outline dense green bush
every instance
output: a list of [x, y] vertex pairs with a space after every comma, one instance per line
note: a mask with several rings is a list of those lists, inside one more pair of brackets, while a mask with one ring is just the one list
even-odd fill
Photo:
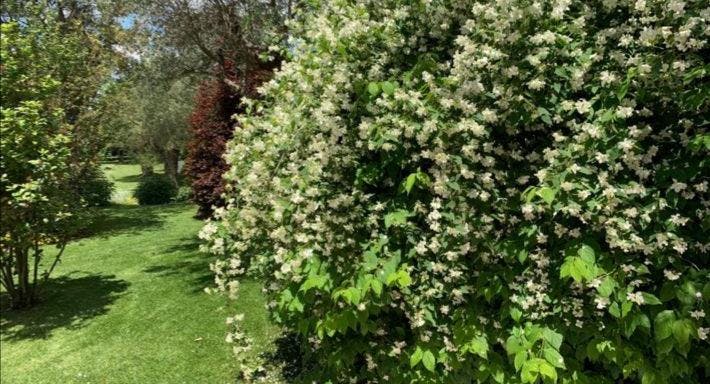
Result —
[[134, 192], [134, 196], [140, 205], [156, 205], [169, 203], [177, 195], [177, 189], [168, 176], [161, 174], [155, 174], [141, 177], [139, 183]]
[[[301, 24], [294, 25], [293, 57], [264, 89], [265, 99], [243, 118], [228, 149], [228, 203], [200, 232], [207, 250], [220, 257], [214, 264], [218, 288], [236, 295], [239, 277], [251, 271], [265, 275], [273, 319], [302, 335], [304, 357], [317, 367], [302, 374], [303, 381], [342, 383], [455, 383], [488, 382], [645, 383], [706, 382], [710, 368], [708, 305], [710, 294], [708, 167], [709, 148], [708, 5], [703, 1], [423, 1], [334, 1], [320, 7]], [[236, 331], [228, 337], [238, 353], [248, 347], [236, 316]], [[241, 360], [247, 378], [259, 362]]]
[[98, 167], [92, 167], [76, 177], [76, 186], [78, 195], [82, 198], [84, 204], [93, 207], [100, 207], [110, 205], [112, 195], [115, 189], [113, 183], [107, 179], [103, 171]]
[[[80, 35], [71, 30], [63, 30], [51, 20], [45, 22], [27, 17], [24, 23], [2, 21], [0, 28], [0, 162], [0, 285], [9, 296], [13, 307], [26, 307], [34, 305], [38, 300], [40, 291], [59, 261], [68, 240], [77, 230], [82, 221], [81, 200], [75, 193], [71, 180], [73, 175], [71, 145], [76, 136], [75, 127], [66, 123], [66, 113], [59, 105], [60, 89], [77, 78], [58, 72], [66, 66], [63, 62], [82, 61], [88, 54]], [[56, 251], [45, 245], [56, 245]]]
[[172, 200], [172, 201], [177, 202], [187, 202], [191, 201], [192, 197], [192, 189], [188, 186], [180, 186]]

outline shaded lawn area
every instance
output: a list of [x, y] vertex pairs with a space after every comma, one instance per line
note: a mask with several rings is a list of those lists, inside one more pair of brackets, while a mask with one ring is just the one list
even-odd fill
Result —
[[0, 295], [3, 310], [0, 319], [0, 380], [3, 384], [42, 383], [235, 383], [236, 368], [230, 346], [224, 340], [226, 330], [225, 319], [234, 309], [248, 313], [246, 327], [256, 346], [254, 353], [266, 352], [279, 333], [268, 321], [259, 283], [246, 281], [241, 285], [241, 297], [236, 304], [228, 304], [222, 296], [204, 294], [203, 288], [211, 283], [210, 257], [199, 252], [196, 235], [203, 223], [192, 218], [196, 208], [186, 203], [153, 207], [117, 206], [106, 208], [87, 236], [68, 245], [62, 262], [57, 268], [44, 293], [44, 302], [29, 310], [9, 311], [7, 297]]

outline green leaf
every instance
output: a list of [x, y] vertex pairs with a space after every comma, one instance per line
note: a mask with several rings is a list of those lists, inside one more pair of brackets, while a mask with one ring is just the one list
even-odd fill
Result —
[[374, 279], [371, 282], [370, 280], [370, 285], [373, 291], [378, 298], [381, 295], [383, 287], [382, 283], [378, 280]]
[[300, 312], [302, 313], [304, 309], [304, 305], [303, 304], [298, 297], [299, 296], [295, 296], [289, 305], [288, 309], [292, 311]]
[[512, 307], [510, 310], [510, 314], [512, 319], [517, 322], [519, 322], [522, 315], [522, 311], [516, 307]]
[[368, 91], [371, 96], [377, 96], [380, 92], [380, 86], [375, 82], [370, 82], [368, 85]]
[[621, 316], [621, 314], [619, 306], [617, 302], [613, 302], [609, 307], [608, 311], [609, 311], [610, 314], [616, 318], [620, 318]]
[[570, 277], [578, 283], [582, 283], [584, 281], [592, 281], [596, 276], [596, 266], [581, 257], [572, 256], [570, 257], [566, 257], [560, 269], [560, 277]]
[[524, 350], [528, 347], [524, 344], [520, 338], [514, 335], [512, 335], [507, 339], [506, 343], [506, 347], [505, 347], [508, 354], [515, 354], [520, 351]]
[[564, 360], [560, 353], [556, 350], [552, 348], [548, 347], [543, 350], [544, 358], [551, 364], [555, 367], [560, 368], [565, 368]]
[[542, 187], [537, 190], [537, 195], [543, 199], [547, 204], [551, 204], [554, 200], [555, 195], [556, 191], [551, 188], [547, 187]]
[[616, 281], [612, 279], [613, 278], [606, 276], [602, 281], [600, 285], [596, 288], [599, 293], [602, 297], [608, 298], [614, 291], [617, 285]]
[[525, 362], [522, 367], [521, 374], [521, 379], [523, 383], [534, 383], [537, 379], [537, 372], [539, 369], [539, 363], [535, 362], [535, 359], [533, 359]]
[[411, 216], [410, 212], [406, 210], [398, 210], [387, 214], [384, 218], [385, 227], [387, 228], [398, 225], [402, 225], [407, 223], [407, 218]]
[[431, 351], [428, 350], [423, 353], [422, 362], [425, 368], [430, 371], [434, 372], [436, 361], [436, 359], [434, 355]]
[[418, 345], [415, 351], [410, 357], [410, 367], [414, 367], [421, 361], [423, 356], [423, 351]]
[[324, 286], [328, 279], [324, 276], [313, 275], [315, 276], [309, 276], [300, 287], [299, 291], [307, 292], [310, 288], [320, 288]]
[[406, 178], [404, 188], [408, 195], [415, 184], [417, 180], [417, 173], [412, 173]]
[[595, 261], [595, 252], [592, 247], [586, 244], [582, 244], [577, 252], [580, 257], [585, 261], [589, 263], [594, 263]]
[[381, 83], [381, 87], [383, 92], [388, 95], [393, 95], [395, 91], [396, 87], [397, 86], [393, 83], [389, 81], [384, 81], [386, 82]]
[[654, 332], [655, 338], [657, 342], [665, 339], [671, 336], [673, 327], [673, 323], [675, 319], [675, 313], [671, 310], [664, 310], [656, 315], [654, 322]]
[[548, 328], [545, 328], [542, 335], [544, 340], [552, 346], [555, 350], [559, 350], [563, 340], [563, 335], [552, 330]]
[[644, 299], [644, 303], [648, 305], [659, 305], [663, 303], [654, 295], [649, 293], [643, 292], [641, 292], [642, 296]]
[[672, 329], [672, 333], [674, 338], [680, 345], [684, 345], [688, 344], [691, 333], [694, 329], [692, 323], [687, 319], [680, 319], [673, 322]]
[[541, 361], [538, 368], [539, 372], [544, 376], [549, 377], [551, 380], [556, 381], [558, 377], [555, 368], [551, 365], [545, 361]]
[[410, 285], [412, 282], [411, 276], [409, 274], [406, 270], [399, 270], [397, 273], [397, 282], [401, 287], [405, 287]]
[[482, 336], [477, 336], [468, 343], [468, 349], [472, 352], [476, 354], [485, 359], [487, 358], [488, 346], [487, 340]]
[[624, 301], [621, 306], [621, 318], [623, 318], [629, 313], [633, 306], [632, 302], [628, 301]]
[[514, 362], [514, 366], [516, 370], [516, 372], [520, 371], [520, 370], [527, 359], [527, 352], [523, 350], [524, 351], [520, 351], [515, 354]]

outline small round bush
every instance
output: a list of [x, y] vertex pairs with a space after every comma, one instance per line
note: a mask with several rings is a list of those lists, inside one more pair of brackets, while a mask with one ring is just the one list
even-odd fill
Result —
[[[231, 169], [225, 174], [227, 204], [201, 232], [206, 248], [219, 257], [214, 266], [218, 287], [234, 294], [240, 276], [252, 270], [267, 277], [268, 305], [276, 321], [298, 334], [304, 360], [315, 368], [303, 372], [299, 382], [368, 383], [707, 383], [710, 363], [710, 178], [708, 1], [601, 0], [362, 1], [326, 1], [301, 25], [290, 25], [292, 57], [264, 89], [263, 101], [241, 120], [225, 156]], [[239, 333], [228, 336], [240, 357], [245, 338]], [[244, 361], [242, 368], [248, 373], [254, 362]]]
[[191, 200], [192, 198], [192, 189], [188, 186], [180, 186], [172, 200], [174, 202], [187, 202]]
[[139, 182], [134, 194], [140, 205], [153, 205], [169, 203], [177, 193], [177, 189], [167, 176], [160, 174], [153, 174], [153, 175], [142, 177]]
[[92, 167], [85, 171], [77, 177], [76, 184], [78, 190], [77, 191], [85, 204], [92, 207], [100, 207], [110, 205], [112, 195], [114, 191], [114, 186], [112, 182], [108, 180], [100, 168], [96, 167]]

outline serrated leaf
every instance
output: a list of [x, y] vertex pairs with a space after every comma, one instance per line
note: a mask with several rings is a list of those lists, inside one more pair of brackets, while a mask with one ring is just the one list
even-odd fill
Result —
[[618, 303], [614, 302], [609, 306], [609, 308], [608, 310], [611, 315], [616, 318], [620, 318], [621, 316], [620, 308], [619, 307]]
[[405, 181], [404, 188], [408, 195], [415, 184], [417, 180], [417, 173], [411, 173], [406, 179]]
[[674, 338], [680, 345], [684, 345], [688, 344], [691, 333], [693, 331], [693, 327], [689, 320], [685, 319], [680, 319], [673, 322], [672, 327], [672, 333]]
[[556, 381], [558, 376], [557, 375], [556, 369], [550, 364], [545, 361], [541, 361], [538, 368], [539, 372], [544, 376], [549, 377], [552, 381]]
[[592, 281], [596, 276], [596, 272], [597, 270], [595, 265], [587, 260], [577, 256], [569, 256], [571, 257], [566, 257], [560, 269], [560, 277], [570, 277], [578, 283], [582, 283], [584, 281]]
[[380, 86], [375, 82], [370, 82], [367, 88], [370, 95], [373, 96], [373, 97], [378, 95], [380, 91]]
[[487, 340], [482, 336], [477, 336], [468, 343], [468, 349], [472, 352], [476, 354], [485, 359], [487, 358], [488, 346]]
[[673, 323], [675, 319], [675, 313], [671, 310], [664, 310], [656, 315], [654, 322], [654, 335], [657, 342], [665, 339], [671, 336], [672, 333]]
[[644, 299], [644, 304], [651, 305], [659, 305], [663, 303], [654, 295], [649, 293], [643, 292], [641, 292], [641, 294]]
[[396, 87], [397, 86], [393, 83], [389, 81], [384, 81], [386, 82], [381, 83], [381, 87], [383, 92], [388, 95], [393, 95], [395, 91]]
[[608, 298], [614, 291], [617, 285], [616, 281], [612, 279], [613, 278], [606, 276], [602, 281], [600, 285], [596, 288], [599, 294], [603, 297]]
[[577, 251], [578, 254], [585, 262], [590, 263], [594, 263], [595, 261], [595, 254], [594, 249], [590, 246], [586, 244], [582, 244], [579, 248], [578, 253]]
[[434, 372], [436, 361], [436, 359], [434, 355], [431, 351], [428, 350], [423, 353], [422, 360], [422, 362], [425, 368], [430, 371]]
[[564, 360], [560, 353], [556, 350], [552, 348], [548, 347], [543, 350], [543, 355], [546, 360], [555, 367], [560, 368], [565, 368]]
[[512, 319], [517, 322], [519, 322], [522, 315], [522, 311], [519, 309], [515, 307], [512, 307], [510, 310], [510, 314]]
[[407, 223], [407, 218], [411, 215], [409, 211], [405, 210], [398, 210], [387, 214], [384, 218], [385, 227], [388, 228], [392, 226], [398, 225], [402, 225]]
[[406, 270], [399, 270], [397, 274], [397, 282], [401, 287], [405, 287], [410, 285], [412, 282], [411, 276], [409, 274]]
[[414, 367], [421, 361], [423, 356], [423, 352], [421, 348], [417, 347], [415, 351], [410, 357], [410, 367]]
[[555, 350], [559, 350], [563, 340], [563, 335], [552, 330], [548, 328], [544, 328], [542, 335], [544, 340], [552, 346]]
[[370, 282], [370, 285], [373, 291], [378, 298], [381, 295], [383, 287], [382, 283], [378, 280], [374, 279]]
[[554, 200], [555, 195], [556, 191], [551, 188], [547, 187], [542, 187], [537, 190], [537, 195], [543, 199], [547, 204], [551, 204]]
[[514, 335], [512, 335], [507, 339], [505, 348], [506, 348], [507, 353], [511, 355], [526, 349], [526, 347], [519, 338]]
[[527, 359], [527, 352], [525, 351], [520, 351], [515, 354], [514, 362], [514, 366], [516, 370], [516, 372], [520, 371], [520, 370]]

